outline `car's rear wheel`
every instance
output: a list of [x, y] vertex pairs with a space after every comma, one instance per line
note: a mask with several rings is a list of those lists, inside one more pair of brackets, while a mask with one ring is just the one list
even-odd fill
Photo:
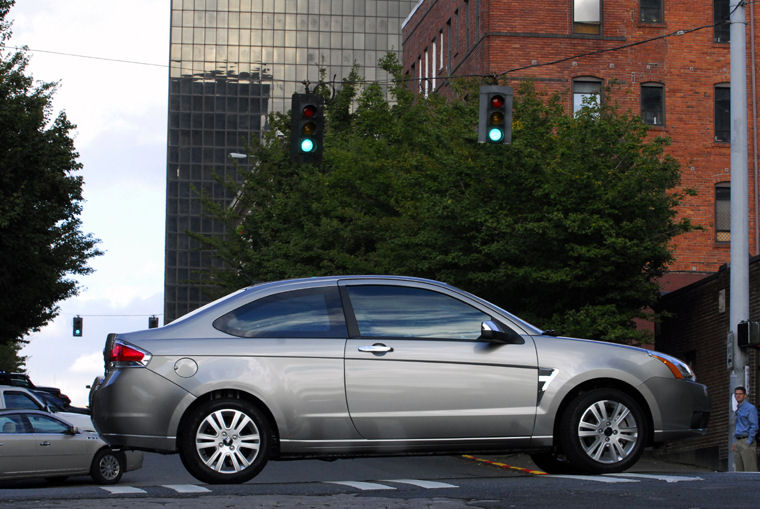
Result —
[[106, 448], [102, 448], [95, 456], [92, 463], [90, 471], [91, 476], [98, 484], [116, 484], [121, 478], [125, 468], [125, 458], [122, 453]]
[[635, 464], [644, 450], [647, 433], [647, 422], [640, 406], [634, 399], [623, 392], [615, 389], [596, 389], [580, 395], [572, 401], [563, 415], [560, 430], [560, 444], [571, 465], [579, 471], [595, 473], [610, 473], [623, 471]]
[[187, 470], [196, 478], [206, 483], [240, 483], [248, 481], [259, 473], [267, 462], [271, 438], [270, 423], [260, 410], [248, 402], [237, 399], [220, 399], [206, 402], [193, 410], [180, 431], [180, 456]]

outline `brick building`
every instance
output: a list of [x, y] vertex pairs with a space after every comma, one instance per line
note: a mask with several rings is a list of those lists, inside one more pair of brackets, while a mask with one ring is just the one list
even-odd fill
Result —
[[[611, 93], [622, 107], [640, 114], [654, 135], [665, 135], [673, 140], [668, 150], [682, 165], [682, 186], [696, 190], [698, 195], [686, 198], [680, 212], [705, 229], [675, 239], [675, 259], [662, 286], [670, 290], [714, 272], [730, 258], [730, 127], [729, 24], [729, 0], [551, 0], [540, 2], [519, 2], [503, 0], [420, 0], [402, 25], [403, 65], [412, 85], [423, 94], [445, 92], [448, 76], [499, 75], [501, 81], [517, 87], [519, 80], [532, 79], [540, 89], [565, 95], [568, 112], [579, 107], [588, 95], [605, 101], [606, 85], [617, 82]], [[757, 65], [748, 53], [749, 203], [750, 250], [758, 254], [757, 157], [754, 132], [758, 117], [755, 109]], [[760, 30], [754, 24], [754, 3], [747, 5], [747, 48], [753, 47]]]
[[[728, 446], [729, 407], [733, 388], [729, 386], [729, 373], [727, 367], [727, 336], [730, 308], [730, 269], [724, 265], [719, 271], [701, 280], [663, 296], [661, 304], [663, 310], [671, 315], [658, 327], [655, 346], [657, 350], [668, 353], [688, 361], [693, 366], [699, 381], [709, 387], [712, 399], [709, 434], [705, 437], [671, 444], [667, 452], [679, 454], [683, 459], [723, 470], [727, 468]], [[760, 321], [760, 255], [750, 259], [749, 269], [750, 297], [750, 320]], [[750, 401], [758, 407], [760, 403], [760, 349], [748, 348], [747, 355], [749, 383], [746, 384], [750, 395]]]
[[[420, 0], [402, 25], [403, 65], [411, 86], [421, 94], [446, 93], [449, 76], [498, 76], [500, 81], [518, 88], [520, 80], [532, 79], [539, 89], [565, 96], [567, 111], [575, 111], [588, 96], [602, 101], [613, 99], [623, 108], [638, 113], [654, 134], [672, 138], [668, 152], [682, 164], [682, 186], [697, 190], [697, 195], [686, 198], [679, 212], [704, 229], [681, 236], [674, 241], [675, 260], [662, 284], [664, 309], [673, 315], [658, 328], [655, 347], [692, 363], [700, 381], [707, 384], [714, 399], [709, 436], [671, 445], [667, 452], [682, 454], [685, 459], [725, 469], [728, 452], [728, 415], [730, 390], [726, 365], [726, 335], [728, 331], [729, 272], [724, 265], [730, 261], [730, 51], [729, 0], [549, 0], [541, 2], [521, 2], [502, 0]], [[757, 80], [759, 72], [753, 49], [760, 38], [760, 24], [756, 24], [754, 1], [746, 4], [747, 46], [749, 237], [750, 255], [759, 255], [758, 220]], [[754, 256], [751, 265], [751, 319], [760, 320], [760, 257]], [[758, 405], [760, 356], [754, 349], [749, 355], [752, 402]], [[606, 86], [615, 85], [607, 97]]]

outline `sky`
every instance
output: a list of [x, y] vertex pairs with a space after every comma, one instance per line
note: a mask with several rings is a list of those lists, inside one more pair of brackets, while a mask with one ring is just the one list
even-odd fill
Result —
[[[163, 326], [163, 286], [166, 137], [170, 0], [17, 0], [7, 19], [13, 20], [11, 46], [28, 46], [30, 62], [26, 73], [41, 82], [59, 81], [53, 104], [53, 114], [63, 111], [76, 127], [74, 142], [84, 168], [79, 174], [84, 177], [82, 231], [98, 238], [105, 254], [89, 261], [95, 273], [78, 278], [82, 289], [78, 296], [59, 303], [60, 315], [43, 329], [26, 337], [29, 342], [22, 351], [31, 380], [37, 385], [59, 386], [78, 406], [87, 405], [87, 385], [104, 370], [102, 353], [107, 333], [146, 329], [149, 315], [156, 315]], [[83, 337], [72, 337], [72, 320], [75, 315], [83, 316]]]

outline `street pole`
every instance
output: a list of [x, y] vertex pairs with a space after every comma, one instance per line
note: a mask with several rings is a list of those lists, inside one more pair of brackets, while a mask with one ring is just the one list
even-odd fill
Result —
[[729, 446], [728, 471], [734, 471], [732, 444], [735, 418], [732, 404], [734, 388], [738, 385], [745, 385], [746, 354], [737, 345], [737, 326], [740, 321], [749, 320], [749, 273], [748, 178], [747, 96], [746, 83], [746, 29], [744, 0], [730, 0], [730, 75], [731, 89], [730, 93], [731, 145], [731, 198], [730, 203], [731, 221], [729, 338], [731, 338], [729, 348], [733, 348], [733, 364], [730, 372], [729, 421]]

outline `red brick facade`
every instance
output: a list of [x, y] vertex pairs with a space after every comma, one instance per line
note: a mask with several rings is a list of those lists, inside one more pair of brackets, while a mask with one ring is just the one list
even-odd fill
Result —
[[[574, 24], [574, 0], [547, 0], [540, 2], [520, 2], [504, 0], [421, 0], [402, 28], [404, 70], [412, 80], [412, 85], [423, 93], [446, 89], [446, 77], [452, 75], [501, 75], [500, 79], [516, 86], [519, 79], [534, 79], [539, 88], [566, 95], [568, 112], [573, 108], [573, 82], [579, 78], [599, 82], [602, 90], [613, 81], [621, 85], [612, 90], [613, 98], [602, 96], [604, 100], [614, 99], [625, 109], [640, 113], [642, 84], [660, 88], [664, 97], [664, 118], [656, 119], [662, 125], [652, 127], [653, 134], [670, 136], [672, 143], [668, 150], [682, 165], [682, 186], [697, 190], [697, 195], [686, 199], [680, 212], [705, 229], [675, 239], [675, 261], [670, 267], [671, 272], [701, 277], [716, 270], [730, 259], [730, 244], [716, 239], [716, 184], [730, 182], [730, 142], [716, 140], [715, 113], [715, 87], [729, 85], [729, 42], [715, 42], [712, 0], [663, 0], [663, 17], [660, 23], [641, 23], [638, 0], [599, 0], [600, 12], [599, 34], [582, 34]], [[747, 61], [748, 125], [749, 159], [748, 164], [750, 252], [757, 255], [756, 164], [753, 129], [758, 119], [753, 114], [754, 93], [752, 76], [759, 74], [748, 51]], [[750, 26], [755, 9], [751, 2], [747, 7], [747, 48], [751, 47], [753, 36]], [[754, 35], [760, 44], [760, 22], [759, 18]]]

